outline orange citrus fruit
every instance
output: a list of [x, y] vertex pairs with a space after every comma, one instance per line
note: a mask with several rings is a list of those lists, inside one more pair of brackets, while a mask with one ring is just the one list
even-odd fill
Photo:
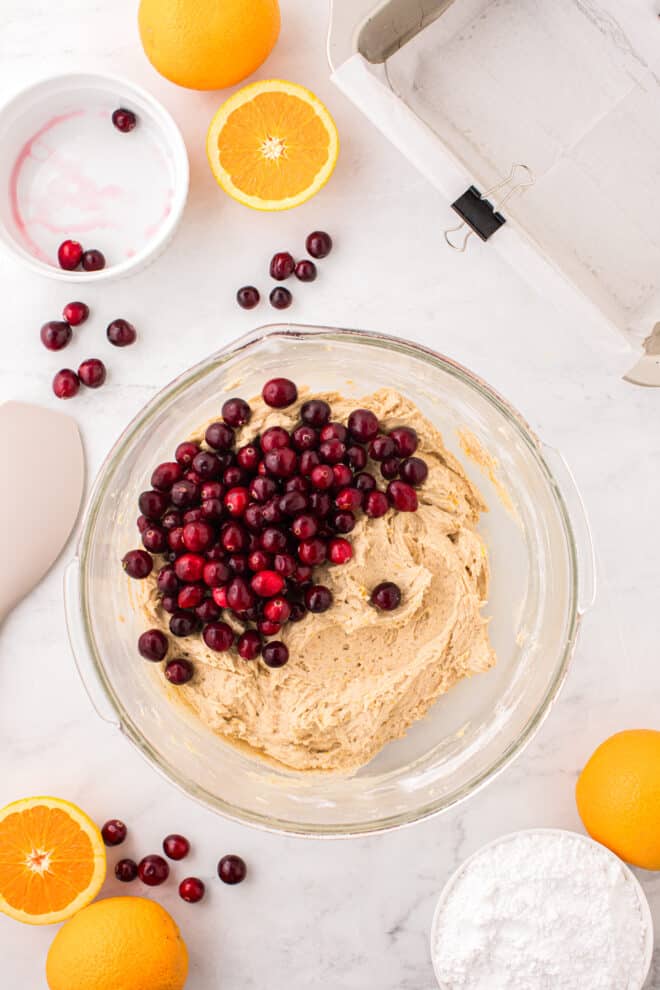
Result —
[[80, 912], [63, 926], [54, 938], [47, 957], [46, 973], [49, 990], [183, 990], [188, 972], [188, 952], [177, 925], [165, 909], [155, 902], [139, 897], [116, 897], [97, 901]]
[[324, 185], [335, 167], [339, 149], [337, 129], [327, 109], [310, 91], [297, 84], [280, 80], [270, 80], [252, 83], [231, 96], [218, 110], [209, 128], [207, 139], [207, 155], [215, 178], [226, 192], [241, 203], [260, 210], [284, 210], [304, 203]]
[[628, 863], [650, 870], [660, 870], [660, 730], [627, 730], [611, 736], [596, 749], [579, 776], [576, 788], [576, 797], [579, 814], [591, 837], [602, 843]]
[[240, 83], [264, 62], [276, 43], [280, 28], [280, 13], [278, 0], [140, 0], [138, 26], [145, 54], [156, 70], [169, 80], [181, 86], [198, 90], [220, 89]]
[[105, 849], [99, 829], [83, 811], [71, 803], [53, 797], [33, 797], [14, 802], [0, 810], [0, 911], [19, 921], [36, 925], [54, 924], [68, 918], [85, 906], [97, 895], [105, 879], [106, 869]]

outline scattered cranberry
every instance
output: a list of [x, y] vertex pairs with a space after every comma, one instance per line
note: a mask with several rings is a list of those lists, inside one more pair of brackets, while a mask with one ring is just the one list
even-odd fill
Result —
[[351, 436], [360, 443], [367, 443], [378, 435], [379, 423], [378, 419], [374, 413], [365, 409], [359, 409], [354, 411], [349, 415], [348, 422], [348, 430]]
[[86, 271], [97, 271], [105, 268], [105, 258], [102, 252], [96, 249], [91, 249], [85, 251], [82, 255], [81, 261], [83, 269]]
[[138, 640], [138, 651], [143, 658], [153, 662], [159, 662], [163, 660], [167, 653], [168, 647], [168, 641], [166, 636], [161, 630], [155, 629], [151, 629], [141, 634]]
[[324, 426], [330, 420], [331, 411], [330, 406], [323, 400], [313, 399], [307, 401], [301, 406], [300, 415], [303, 422], [308, 425], [317, 428]]
[[107, 821], [101, 828], [102, 837], [105, 845], [111, 847], [119, 845], [126, 839], [127, 833], [127, 826], [121, 821], [116, 819]]
[[400, 469], [400, 476], [402, 480], [415, 487], [422, 485], [428, 476], [428, 468], [426, 462], [420, 458], [412, 456], [401, 462]]
[[297, 387], [291, 380], [284, 378], [273, 378], [264, 385], [262, 391], [262, 396], [265, 403], [269, 406], [275, 408], [285, 408], [292, 404], [297, 400], [298, 394]]
[[396, 448], [396, 452], [399, 457], [409, 457], [416, 452], [418, 444], [418, 436], [414, 429], [407, 427], [397, 427], [390, 431], [389, 436], [394, 441]]
[[205, 886], [202, 880], [198, 878], [190, 877], [181, 881], [178, 889], [180, 898], [189, 903], [197, 903], [203, 899], [205, 892]]
[[330, 540], [328, 547], [328, 558], [334, 564], [343, 564], [349, 561], [353, 555], [353, 551], [351, 543], [343, 538], [339, 537]]
[[295, 267], [295, 274], [298, 279], [303, 282], [310, 282], [315, 280], [317, 276], [317, 267], [310, 259], [303, 259], [298, 261]]
[[118, 347], [123, 347], [128, 346], [134, 343], [137, 337], [137, 333], [135, 327], [125, 319], [121, 318], [117, 318], [108, 324], [106, 332], [107, 337], [111, 344]]
[[257, 288], [253, 286], [244, 286], [239, 289], [236, 294], [236, 298], [239, 305], [243, 308], [249, 310], [255, 308], [260, 301], [260, 294]]
[[144, 550], [138, 549], [127, 552], [122, 559], [122, 567], [129, 577], [136, 579], [144, 579], [151, 573], [153, 566], [153, 558]]
[[304, 451], [301, 455], [299, 461], [299, 469], [302, 476], [306, 477], [310, 476], [312, 469], [320, 464], [320, 457], [316, 451]]
[[392, 582], [383, 582], [376, 586], [371, 593], [371, 603], [378, 608], [385, 611], [391, 611], [397, 608], [401, 602], [401, 592], [398, 586]]
[[198, 619], [205, 624], [217, 621], [221, 615], [221, 610], [211, 598], [206, 598], [195, 608], [195, 613]]
[[137, 118], [134, 112], [125, 108], [117, 108], [112, 114], [112, 122], [116, 129], [123, 133], [127, 133], [133, 130], [137, 123]]
[[143, 858], [138, 865], [138, 876], [143, 883], [149, 886], [158, 886], [165, 882], [169, 875], [169, 867], [165, 859], [158, 855], [150, 855]]
[[54, 394], [61, 399], [68, 399], [74, 397], [80, 389], [80, 380], [73, 370], [65, 368], [59, 371], [54, 377], [52, 387]]
[[186, 659], [180, 658], [169, 661], [165, 668], [165, 676], [169, 682], [177, 686], [182, 685], [190, 681], [193, 675], [193, 665]]
[[355, 476], [353, 483], [355, 487], [363, 493], [367, 493], [375, 489], [377, 485], [376, 480], [373, 475], [367, 472], [361, 472]]
[[382, 492], [376, 490], [367, 492], [364, 504], [364, 511], [367, 516], [371, 518], [378, 518], [384, 516], [387, 512], [389, 508], [389, 502], [387, 496]]
[[170, 631], [173, 635], [181, 638], [190, 636], [198, 629], [199, 625], [197, 617], [184, 610], [176, 610], [172, 615], [169, 624]]
[[78, 376], [80, 380], [86, 387], [95, 389], [100, 387], [106, 381], [106, 369], [104, 363], [99, 359], [92, 358], [82, 362], [78, 369]]
[[318, 531], [318, 523], [315, 517], [310, 514], [301, 514], [294, 519], [291, 525], [291, 530], [298, 540], [306, 540], [315, 536]]
[[387, 496], [391, 504], [399, 511], [416, 511], [418, 507], [418, 499], [415, 490], [407, 483], [400, 481], [391, 481], [387, 488]]
[[240, 656], [246, 660], [252, 660], [257, 658], [261, 652], [262, 646], [262, 642], [260, 634], [253, 630], [248, 630], [239, 637], [237, 644], [237, 649]]
[[205, 644], [211, 649], [218, 652], [224, 652], [230, 649], [234, 641], [234, 634], [230, 626], [223, 622], [214, 622], [205, 626], [202, 634]]
[[325, 518], [329, 513], [331, 509], [331, 501], [329, 496], [326, 492], [318, 491], [316, 492], [312, 492], [309, 497], [309, 504], [310, 510], [314, 512], [321, 519]]
[[136, 522], [137, 527], [140, 533], [144, 532], [149, 525], [149, 521], [145, 515], [140, 515]]
[[237, 428], [248, 423], [251, 417], [251, 409], [248, 403], [244, 400], [240, 398], [231, 398], [223, 404], [221, 412], [224, 422], [229, 426], [233, 428]]
[[344, 459], [346, 449], [345, 444], [338, 439], [332, 439], [322, 442], [319, 448], [319, 454], [322, 460], [329, 464], [336, 464]]
[[313, 613], [321, 613], [327, 611], [332, 604], [333, 599], [332, 594], [328, 588], [320, 585], [316, 585], [306, 589], [304, 597], [305, 605], [308, 610]]
[[242, 858], [236, 855], [226, 855], [219, 861], [217, 869], [219, 878], [226, 884], [234, 885], [243, 881], [247, 874], [247, 870], [246, 865]]
[[291, 292], [285, 287], [277, 286], [270, 292], [269, 299], [272, 306], [277, 309], [285, 309], [289, 307], [293, 300]]
[[185, 858], [190, 851], [190, 843], [185, 837], [179, 834], [169, 834], [163, 841], [163, 849], [167, 857], [175, 861], [179, 861]]
[[80, 263], [83, 252], [82, 246], [79, 242], [72, 240], [66, 240], [60, 244], [57, 254], [60, 267], [66, 270], [75, 270]]
[[279, 641], [273, 641], [268, 643], [263, 647], [262, 652], [263, 661], [268, 667], [275, 668], [279, 668], [283, 666], [288, 662], [289, 656], [289, 651], [285, 644]]
[[120, 859], [115, 866], [114, 871], [116, 879], [124, 883], [132, 882], [138, 877], [138, 866], [132, 859]]
[[212, 588], [212, 595], [214, 603], [220, 608], [223, 609], [228, 608], [227, 590], [227, 586], [221, 586]]
[[298, 622], [302, 620], [308, 612], [305, 606], [302, 602], [293, 602], [291, 606], [291, 613], [289, 619], [290, 622]]
[[332, 240], [329, 234], [323, 231], [314, 231], [307, 236], [306, 243], [306, 251], [314, 258], [321, 259], [327, 256], [330, 252], [332, 248]]
[[279, 252], [274, 255], [270, 263], [270, 276], [279, 281], [285, 280], [293, 273], [295, 266], [295, 261], [291, 254], [287, 252]]
[[46, 348], [53, 351], [60, 350], [67, 346], [72, 337], [72, 332], [71, 327], [68, 322], [58, 321], [50, 321], [42, 325], [40, 332], [40, 337], [41, 341]]

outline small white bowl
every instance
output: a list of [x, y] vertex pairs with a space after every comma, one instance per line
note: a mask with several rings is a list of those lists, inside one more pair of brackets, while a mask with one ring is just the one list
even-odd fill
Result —
[[[11, 254], [33, 272], [63, 281], [85, 283], [105, 281], [134, 273], [152, 261], [170, 241], [182, 216], [188, 192], [189, 166], [183, 137], [169, 113], [147, 92], [122, 78], [86, 73], [73, 73], [45, 79], [16, 94], [0, 111], [0, 242]], [[58, 266], [57, 247], [68, 238], [82, 242], [83, 249], [99, 249], [106, 258], [106, 268], [94, 272], [64, 270]], [[111, 112], [120, 107], [134, 111], [138, 125], [129, 133], [122, 133], [112, 124]]]
[[465, 873], [473, 861], [489, 850], [522, 835], [554, 835], [569, 836], [573, 839], [597, 849], [604, 858], [613, 861], [622, 871], [628, 879], [637, 895], [645, 933], [644, 955], [642, 961], [643, 977], [639, 985], [628, 990], [642, 990], [647, 980], [651, 965], [654, 949], [654, 932], [653, 921], [647, 898], [638, 880], [628, 866], [606, 847], [587, 836], [568, 830], [553, 828], [534, 828], [506, 834], [483, 846], [462, 862], [446, 883], [442, 890], [436, 906], [431, 926], [430, 940], [431, 958], [437, 983], [444, 990], [449, 990], [446, 983], [442, 981], [437, 971], [434, 947], [437, 934], [442, 922], [442, 913], [449, 896], [457, 882]]

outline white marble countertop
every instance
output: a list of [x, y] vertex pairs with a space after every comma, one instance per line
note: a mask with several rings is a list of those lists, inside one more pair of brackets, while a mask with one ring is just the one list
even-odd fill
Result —
[[[171, 378], [238, 334], [278, 317], [266, 304], [247, 314], [234, 304], [235, 287], [260, 277], [273, 250], [301, 246], [309, 229], [328, 228], [337, 243], [316, 284], [298, 289], [290, 320], [389, 331], [433, 346], [475, 370], [515, 404], [544, 440], [559, 447], [571, 465], [588, 508], [598, 555], [598, 601], [586, 619], [570, 675], [559, 701], [534, 741], [509, 769], [470, 801], [436, 819], [390, 834], [352, 841], [307, 841], [275, 836], [227, 822], [186, 799], [144, 763], [129, 744], [95, 715], [76, 672], [65, 633], [61, 573], [74, 548], [70, 543], [55, 569], [0, 627], [0, 805], [21, 796], [50, 792], [80, 802], [98, 822], [117, 815], [128, 822], [133, 836], [126, 852], [157, 851], [163, 834], [181, 830], [196, 844], [189, 872], [211, 878], [216, 860], [227, 851], [241, 852], [250, 866], [250, 881], [235, 889], [212, 883], [209, 899], [198, 907], [182, 904], [172, 883], [155, 894], [179, 920], [191, 951], [190, 990], [315, 990], [427, 990], [434, 985], [427, 936], [437, 892], [458, 862], [485, 842], [507, 831], [530, 826], [581, 828], [572, 793], [579, 768], [600, 740], [623, 727], [658, 727], [658, 558], [657, 496], [660, 473], [659, 392], [626, 385], [620, 378], [631, 359], [623, 340], [607, 330], [589, 333], [538, 296], [479, 243], [462, 257], [443, 247], [440, 230], [451, 215], [447, 205], [330, 84], [325, 54], [326, 0], [282, 0], [283, 30], [276, 52], [258, 75], [291, 78], [317, 90], [337, 118], [343, 148], [336, 174], [323, 193], [304, 207], [280, 216], [254, 213], [230, 201], [216, 186], [205, 161], [203, 135], [222, 96], [179, 91], [151, 71], [138, 44], [134, 0], [60, 0], [55, 4], [4, 0], [0, 14], [0, 98], [46, 73], [74, 68], [116, 71], [146, 86], [169, 107], [184, 132], [191, 159], [192, 188], [183, 226], [169, 250], [149, 270], [124, 282], [91, 288], [84, 296], [99, 315], [78, 333], [65, 358], [76, 363], [93, 353], [108, 360], [109, 382], [99, 393], [80, 396], [65, 407], [80, 423], [92, 478], [120, 429]], [[0, 272], [3, 319], [0, 398], [21, 398], [57, 407], [49, 382], [60, 362], [39, 344], [38, 328], [78, 292], [28, 274], [2, 258]], [[44, 959], [53, 931], [20, 926], [0, 916], [2, 987], [45, 988]], [[139, 326], [140, 344], [124, 352], [113, 350], [103, 338], [104, 314], [123, 315]], [[639, 873], [660, 930], [660, 874]], [[637, 14], [656, 28], [653, 3], [639, 3]], [[660, 960], [648, 985], [660, 989]], [[113, 877], [104, 892], [121, 892]], [[38, 484], [38, 447], [34, 448], [35, 480]]]

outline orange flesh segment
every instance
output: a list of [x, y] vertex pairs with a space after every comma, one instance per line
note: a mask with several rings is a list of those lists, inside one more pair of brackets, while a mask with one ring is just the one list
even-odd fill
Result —
[[[94, 870], [94, 851], [90, 839], [74, 820], [61, 809], [37, 806], [30, 809], [10, 815], [0, 823], [0, 888], [9, 906], [36, 916], [62, 910], [90, 885]], [[49, 857], [47, 868], [42, 872], [31, 869], [27, 860], [36, 851], [44, 851]]]
[[[312, 106], [295, 96], [276, 92], [259, 94], [249, 102], [240, 106], [230, 114], [219, 136], [218, 147], [220, 162], [237, 188], [249, 195], [269, 200], [293, 197], [309, 188], [328, 158], [330, 141], [328, 131]], [[282, 142], [283, 150], [279, 157], [267, 158], [263, 149], [275, 141]]]

